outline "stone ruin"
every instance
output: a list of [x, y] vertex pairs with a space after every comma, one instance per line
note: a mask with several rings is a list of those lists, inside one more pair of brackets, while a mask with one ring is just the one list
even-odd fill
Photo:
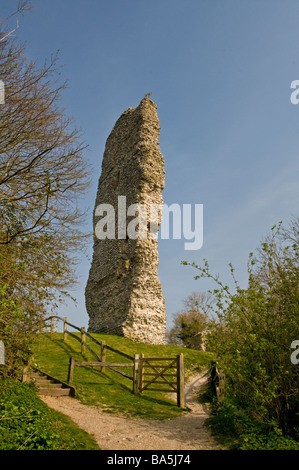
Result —
[[[131, 204], [141, 204], [146, 207], [147, 214], [151, 204], [163, 204], [162, 192], [165, 182], [164, 159], [160, 152], [159, 143], [160, 124], [157, 115], [157, 105], [146, 96], [136, 108], [129, 108], [120, 116], [107, 140], [103, 157], [101, 175], [99, 181], [93, 220], [94, 229], [99, 220], [96, 209], [101, 204], [111, 204], [115, 211], [115, 238], [106, 238], [100, 239], [94, 234], [93, 257], [85, 292], [86, 306], [89, 317], [89, 332], [104, 332], [124, 336], [134, 341], [153, 344], [165, 344], [166, 316], [164, 299], [158, 275], [158, 239], [149, 235], [150, 225], [148, 221], [146, 238], [131, 238], [117, 225], [120, 215], [119, 200], [124, 201], [127, 209]], [[126, 223], [128, 224], [133, 218], [125, 213]], [[161, 220], [159, 215], [156, 226], [158, 232]]]

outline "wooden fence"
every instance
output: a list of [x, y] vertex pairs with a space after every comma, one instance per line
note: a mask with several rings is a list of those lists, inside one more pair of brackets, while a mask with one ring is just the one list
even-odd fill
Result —
[[[177, 405], [184, 409], [184, 367], [183, 354], [173, 357], [144, 357], [144, 355], [135, 354], [131, 356], [107, 345], [105, 341], [99, 341], [86, 331], [84, 327], [80, 328], [68, 322], [66, 317], [62, 318], [55, 315], [48, 318], [46, 320], [51, 320], [51, 333], [54, 333], [54, 321], [59, 320], [63, 321], [63, 338], [65, 341], [68, 335], [80, 342], [82, 355], [87, 348], [94, 356], [96, 360], [95, 362], [76, 362], [73, 356], [69, 359], [68, 382], [72, 383], [74, 375], [74, 371], [75, 367], [99, 367], [102, 373], [108, 368], [132, 381], [134, 394], [141, 393], [146, 390], [153, 391], [160, 391], [177, 394]], [[111, 351], [131, 361], [126, 363], [120, 362], [107, 362], [107, 350]], [[101, 352], [100, 357], [86, 342], [86, 336], [101, 347]], [[119, 369], [119, 367], [132, 367], [132, 376]], [[68, 325], [77, 330], [82, 334], [79, 336], [73, 333], [68, 330]], [[170, 379], [175, 377], [175, 381]], [[159, 387], [164, 384], [164, 388]]]

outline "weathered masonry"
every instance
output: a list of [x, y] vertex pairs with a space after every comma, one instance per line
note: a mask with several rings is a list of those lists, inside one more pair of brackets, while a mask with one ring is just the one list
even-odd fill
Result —
[[[165, 344], [166, 317], [164, 299], [158, 275], [158, 249], [157, 240], [148, 234], [147, 238], [129, 237], [121, 226], [117, 226], [117, 221], [121, 219], [118, 206], [119, 196], [125, 203], [127, 208], [133, 204], [143, 204], [148, 210], [151, 204], [163, 204], [162, 192], [165, 183], [164, 160], [159, 147], [159, 139], [160, 127], [157, 115], [157, 105], [146, 96], [136, 108], [129, 108], [120, 116], [107, 140], [102, 163], [102, 170], [99, 182], [95, 208], [103, 204], [109, 204], [114, 207], [116, 225], [114, 238], [100, 239], [94, 234], [93, 257], [85, 293], [87, 310], [89, 317], [89, 331], [94, 332], [104, 331], [124, 336], [138, 342], [157, 344]], [[99, 219], [95, 209], [93, 219], [94, 229]], [[134, 218], [125, 212], [127, 226]], [[158, 219], [157, 228], [161, 223]]]

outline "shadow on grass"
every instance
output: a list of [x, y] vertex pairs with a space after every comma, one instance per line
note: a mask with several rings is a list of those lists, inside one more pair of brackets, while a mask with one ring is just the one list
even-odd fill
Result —
[[[128, 385], [110, 375], [111, 373], [116, 374], [118, 373], [110, 369], [110, 373], [102, 372], [94, 367], [89, 367], [84, 367], [84, 373], [88, 372], [88, 377], [83, 373], [80, 378], [75, 379], [74, 381], [76, 385], [84, 386], [84, 384], [93, 385], [99, 385], [102, 387], [113, 386], [118, 388], [131, 395], [131, 397], [141, 402], [146, 402], [149, 404], [158, 405], [169, 408], [176, 409], [176, 405], [175, 400], [173, 403], [158, 396], [152, 397], [144, 393], [133, 394], [133, 382], [128, 378]], [[59, 338], [51, 337], [50, 334], [44, 335], [44, 337], [61, 349], [68, 357], [68, 359], [72, 356], [76, 358], [82, 358], [81, 352], [75, 349], [71, 343], [63, 340], [63, 338]], [[95, 377], [104, 379], [107, 382], [96, 382], [86, 381], [86, 378], [90, 378]], [[154, 393], [149, 390], [148, 393]], [[165, 393], [169, 393], [166, 390]]]
[[68, 356], [69, 359], [72, 356], [76, 356], [81, 355], [79, 351], [74, 349], [71, 345], [71, 344], [61, 338], [57, 339], [58, 338], [53, 338], [49, 335], [43, 335], [44, 337], [45, 338], [56, 345], [64, 351]]

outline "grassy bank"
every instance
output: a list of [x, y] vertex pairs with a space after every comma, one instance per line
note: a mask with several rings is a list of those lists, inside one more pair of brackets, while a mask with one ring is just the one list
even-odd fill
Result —
[[99, 448], [94, 438], [78, 427], [66, 416], [49, 408], [37, 395], [33, 386], [29, 384], [24, 384], [9, 378], [0, 378], [0, 450], [98, 450]]
[[[76, 367], [74, 373], [73, 383], [77, 391], [77, 398], [85, 404], [104, 407], [105, 411], [113, 413], [120, 412], [138, 418], [164, 419], [176, 417], [184, 412], [176, 406], [176, 397], [174, 393], [172, 399], [162, 392], [147, 391], [135, 396], [132, 392], [132, 382], [126, 378], [109, 369], [102, 373], [99, 368], [84, 367]], [[87, 349], [83, 356], [80, 352], [80, 343], [69, 335], [66, 341], [63, 341], [63, 334], [55, 333], [53, 335], [45, 334], [39, 336], [34, 346], [34, 359], [39, 368], [64, 381], [67, 380], [69, 359], [72, 355], [76, 361], [95, 361], [94, 357]], [[105, 340], [108, 345], [131, 356], [143, 353], [146, 357], [160, 356], [173, 356], [184, 353], [185, 379], [207, 368], [212, 357], [210, 353], [183, 348], [163, 345], [148, 345], [134, 342], [118, 336], [103, 334], [92, 334], [98, 341]], [[106, 351], [106, 362], [127, 362], [128, 360], [110, 351]], [[88, 344], [100, 355], [100, 347], [89, 340]], [[129, 368], [126, 373], [131, 374], [133, 369]]]

